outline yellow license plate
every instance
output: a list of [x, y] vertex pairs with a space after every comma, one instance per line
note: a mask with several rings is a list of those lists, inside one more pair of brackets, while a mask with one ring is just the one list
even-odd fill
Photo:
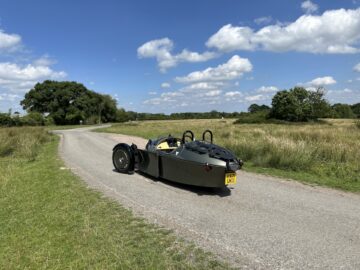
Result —
[[226, 173], [225, 176], [225, 185], [232, 184], [236, 184], [236, 173]]

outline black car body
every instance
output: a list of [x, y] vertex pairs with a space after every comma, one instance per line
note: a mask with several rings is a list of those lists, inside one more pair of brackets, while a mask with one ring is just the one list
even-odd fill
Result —
[[[144, 149], [138, 149], [136, 145], [118, 144], [113, 148], [113, 163], [117, 171], [125, 173], [129, 173], [137, 169], [141, 172], [149, 175], [184, 184], [207, 187], [224, 187], [230, 184], [236, 184], [236, 171], [240, 169], [242, 165], [242, 161], [237, 158], [232, 152], [226, 149], [212, 143], [213, 137], [211, 130], [206, 130], [203, 134], [202, 140], [195, 140], [193, 132], [189, 131], [185, 131], [182, 138], [177, 138], [170, 135], [169, 136], [149, 141]], [[204, 139], [207, 133], [210, 138], [209, 142]]]

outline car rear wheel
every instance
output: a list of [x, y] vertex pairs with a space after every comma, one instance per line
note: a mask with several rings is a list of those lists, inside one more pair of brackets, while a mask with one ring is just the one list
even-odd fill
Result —
[[122, 144], [124, 145], [118, 145], [113, 151], [112, 160], [113, 158], [113, 164], [115, 168], [118, 172], [124, 173], [128, 173], [133, 171], [134, 169], [134, 154], [130, 146], [126, 145]]

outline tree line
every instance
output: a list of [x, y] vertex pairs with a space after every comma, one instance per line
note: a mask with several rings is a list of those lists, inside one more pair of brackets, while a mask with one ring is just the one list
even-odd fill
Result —
[[315, 121], [321, 118], [360, 118], [360, 103], [354, 104], [353, 105], [337, 103], [332, 105], [324, 98], [325, 92], [324, 88], [319, 88], [315, 91], [309, 91], [302, 87], [295, 87], [291, 89], [280, 91], [273, 96], [271, 106], [254, 104], [250, 105], [247, 113], [241, 113], [236, 123], [251, 123], [274, 122], [280, 121], [295, 122], [302, 122]]
[[160, 113], [140, 113], [132, 111], [127, 111], [121, 108], [117, 108], [116, 100], [109, 95], [105, 95], [97, 93], [88, 89], [81, 83], [65, 81], [60, 82], [47, 80], [41, 83], [37, 83], [24, 97], [20, 104], [27, 113], [24, 117], [18, 114], [4, 113], [0, 113], [0, 125], [7, 126], [36, 125], [62, 125], [77, 124], [81, 123], [86, 124], [91, 124], [111, 122], [121, 122], [141, 120], [167, 120], [190, 119], [233, 118], [238, 118], [240, 123], [266, 122], [276, 120], [295, 122], [302, 122], [315, 120], [321, 118], [360, 118], [360, 103], [352, 105], [338, 103], [338, 104], [331, 105], [324, 97], [324, 89], [320, 88], [315, 91], [309, 91], [301, 87], [297, 87], [287, 90], [277, 92], [272, 99], [271, 107], [266, 105], [251, 104], [247, 112], [219, 112], [215, 110], [208, 112], [190, 112], [166, 114]]

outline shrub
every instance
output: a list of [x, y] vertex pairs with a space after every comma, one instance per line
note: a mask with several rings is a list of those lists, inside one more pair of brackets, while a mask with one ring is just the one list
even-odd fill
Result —
[[45, 120], [42, 114], [37, 112], [31, 112], [21, 118], [22, 123], [23, 125], [32, 126], [41, 126], [45, 124]]
[[85, 124], [89, 125], [98, 124], [99, 122], [99, 116], [95, 115], [93, 115], [89, 117], [85, 120]]
[[355, 125], [359, 130], [360, 128], [360, 120], [356, 120], [358, 121], [355, 121]]
[[10, 115], [7, 113], [0, 113], [0, 126], [13, 126], [14, 124], [14, 122]]
[[259, 112], [249, 113], [241, 113], [239, 118], [235, 121], [235, 124], [250, 123], [265, 123], [269, 121], [268, 118], [268, 111], [257, 111]]

